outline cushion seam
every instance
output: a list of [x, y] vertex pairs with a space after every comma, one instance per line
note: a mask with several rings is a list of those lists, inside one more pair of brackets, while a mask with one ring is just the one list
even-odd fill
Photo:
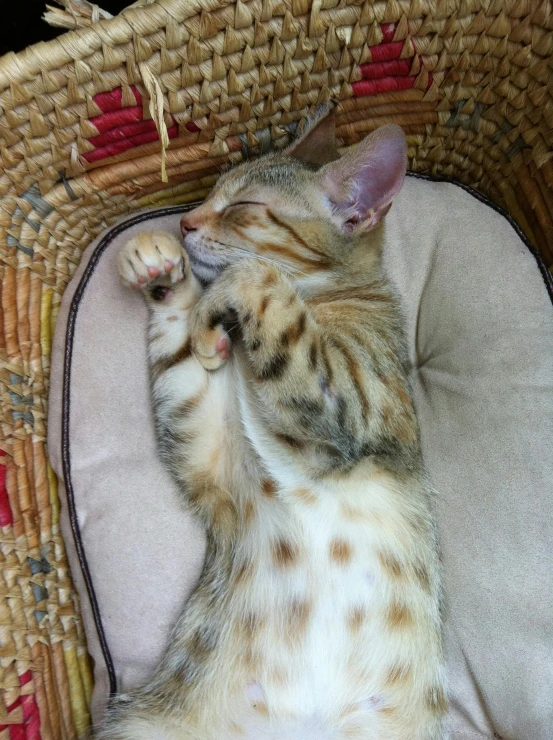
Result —
[[[97, 633], [108, 674], [110, 694], [112, 696], [117, 692], [117, 684], [113, 660], [109, 648], [102, 623], [100, 610], [88, 564], [79, 526], [71, 477], [71, 461], [69, 431], [70, 421], [70, 399], [71, 365], [75, 327], [78, 309], [88, 283], [102, 255], [111, 242], [128, 228], [152, 218], [152, 210], [134, 217], [115, 227], [104, 236], [95, 249], [88, 263], [72, 298], [68, 316], [66, 333], [62, 398], [62, 432], [61, 437], [62, 469], [67, 497], [69, 518], [75, 546], [91, 607]], [[195, 203], [155, 210], [156, 215], [161, 216], [184, 212], [194, 207]]]
[[445, 177], [423, 173], [408, 171], [407, 175], [414, 178], [435, 182], [445, 182], [457, 186], [484, 204], [491, 208], [506, 219], [519, 237], [534, 257], [551, 301], [553, 304], [553, 277], [544, 262], [541, 256], [517, 222], [501, 207], [479, 192], [468, 186], [456, 180]]

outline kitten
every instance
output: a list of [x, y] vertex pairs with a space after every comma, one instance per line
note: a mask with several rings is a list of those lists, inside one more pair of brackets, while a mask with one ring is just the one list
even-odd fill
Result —
[[207, 527], [208, 551], [201, 579], [172, 635], [167, 652], [149, 684], [116, 700], [101, 738], [112, 740], [436, 740], [443, 737], [440, 722], [446, 710], [440, 611], [440, 568], [431, 508], [432, 495], [422, 465], [418, 430], [407, 378], [407, 356], [398, 304], [381, 268], [382, 220], [404, 180], [407, 142], [399, 126], [383, 126], [339, 159], [332, 114], [322, 117], [288, 150], [248, 162], [222, 176], [208, 200], [182, 218], [185, 251], [175, 238], [165, 233], [142, 233], [126, 244], [119, 258], [122, 281], [141, 288], [149, 306], [149, 360], [159, 450], [192, 509]]

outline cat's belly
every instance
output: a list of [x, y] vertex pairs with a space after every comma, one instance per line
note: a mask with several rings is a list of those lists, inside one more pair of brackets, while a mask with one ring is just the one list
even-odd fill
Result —
[[[351, 506], [339, 517], [340, 498], [325, 495], [325, 490], [295, 488], [281, 506], [273, 495], [257, 505], [264, 508], [257, 527], [254, 519], [235, 552], [235, 565], [229, 601], [222, 605], [221, 620], [226, 625], [206, 676], [205, 687], [195, 696], [208, 718], [220, 712], [224, 727], [211, 728], [204, 740], [350, 740], [359, 739], [418, 740], [439, 737], [422, 730], [429, 722], [424, 689], [438, 684], [440, 665], [432, 648], [427, 593], [414, 581], [408, 580], [398, 563], [408, 560], [402, 548], [404, 529], [393, 530], [383, 506], [374, 517], [359, 514], [362, 499], [378, 500], [382, 484], [365, 484], [358, 501], [350, 495]], [[397, 549], [393, 558], [382, 541], [384, 532]]]
[[[379, 691], [379, 674], [397, 638], [385, 625], [381, 617], [388, 595], [388, 588], [379, 577], [379, 561], [369, 529], [342, 521], [336, 526], [336, 502], [320, 500], [304, 517], [287, 507], [284, 527], [276, 510], [263, 516], [263, 527], [257, 531], [253, 528], [236, 553], [239, 578], [234, 588], [229, 610], [225, 612], [228, 629], [227, 656], [230, 664], [242, 663], [248, 680], [261, 686], [269, 707], [278, 709], [279, 716], [301, 712], [308, 716], [322, 712], [341, 711], [346, 704], [363, 701]], [[248, 650], [248, 660], [241, 660], [240, 650]]]
[[248, 686], [246, 690], [246, 702], [238, 701], [231, 711], [232, 720], [215, 740], [242, 738], [249, 740], [343, 740], [347, 738], [367, 738], [370, 730], [377, 731], [379, 725], [378, 710], [384, 701], [383, 696], [371, 696], [361, 702], [340, 702], [340, 706], [321, 705], [314, 708], [310, 702], [304, 703], [303, 698], [309, 695], [301, 686], [292, 684], [288, 688], [292, 694], [297, 689], [297, 694], [289, 696], [285, 707], [279, 706], [274, 697], [272, 703], [269, 690], [266, 697], [260, 686]]
[[[243, 593], [235, 592], [223, 665], [239, 666], [238, 672], [228, 676], [228, 681], [234, 688], [229, 715], [241, 730], [227, 737], [260, 740], [336, 740], [356, 737], [356, 728], [366, 733], [378, 722], [379, 711], [386, 705], [388, 697], [383, 693], [381, 678], [385, 654], [394, 650], [382, 628], [378, 616], [382, 596], [376, 587], [375, 563], [368, 547], [357, 547], [353, 533], [348, 532], [345, 539], [318, 531], [316, 547], [324, 550], [324, 557], [312, 546], [309, 552], [296, 548], [292, 541], [282, 542], [275, 551], [258, 552], [255, 571]], [[310, 535], [304, 527], [302, 532], [304, 546]], [[328, 564], [329, 551], [334, 562]]]
[[355, 726], [344, 723], [340, 725], [327, 722], [320, 716], [316, 714], [300, 720], [260, 719], [256, 717], [244, 717], [242, 722], [232, 722], [229, 733], [225, 731], [212, 740], [343, 740], [356, 737], [363, 738], [370, 737], [366, 733], [375, 727], [370, 721], [358, 721]]

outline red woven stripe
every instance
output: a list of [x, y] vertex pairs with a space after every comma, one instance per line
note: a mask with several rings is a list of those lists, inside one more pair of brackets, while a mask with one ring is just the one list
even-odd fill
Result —
[[91, 118], [90, 121], [97, 129], [100, 133], [104, 133], [109, 130], [113, 129], [132, 122], [142, 120], [143, 111], [141, 106], [131, 107], [107, 112], [95, 117]]
[[415, 77], [411, 76], [405, 77], [388, 77], [383, 79], [373, 80], [363, 80], [352, 83], [353, 92], [355, 97], [361, 97], [405, 89], [413, 87], [415, 81]]
[[[104, 146], [90, 152], [84, 153], [84, 158], [90, 163], [98, 161], [107, 157], [115, 156], [124, 152], [132, 148], [158, 140], [159, 136], [156, 130], [140, 134], [136, 136]], [[170, 139], [178, 137], [178, 127], [176, 124], [168, 129], [168, 134]]]
[[32, 672], [29, 670], [20, 675], [19, 678], [20, 685], [22, 686], [28, 683], [32, 680]]
[[[15, 725], [0, 725], [0, 732], [9, 728], [9, 732], [10, 740], [41, 740], [40, 723], [40, 718], [39, 711], [35, 696], [30, 694], [17, 698], [6, 710], [10, 713], [21, 705], [23, 712], [23, 723]], [[32, 674], [30, 669], [19, 676], [19, 681], [22, 686], [28, 683], [32, 680]]]
[[35, 696], [33, 694], [22, 697], [23, 712], [26, 731], [26, 740], [40, 740], [40, 719], [39, 712]]
[[[0, 731], [4, 731], [5, 729], [9, 729], [10, 740], [26, 740], [25, 733], [25, 728], [23, 724], [19, 724], [17, 725], [0, 725]], [[12, 712], [15, 709], [22, 705], [22, 698], [18, 697], [12, 704], [6, 707], [8, 714]]]
[[400, 58], [403, 47], [403, 42], [398, 42], [382, 43], [378, 45], [370, 47], [370, 50], [373, 62], [382, 62]]
[[138, 121], [107, 131], [108, 132], [89, 138], [88, 142], [96, 147], [106, 146], [112, 143], [150, 131], [156, 130], [154, 121], [150, 119], [145, 121]]
[[386, 23], [381, 25], [381, 29], [384, 37], [383, 40], [385, 42], [391, 42], [395, 33], [396, 27], [396, 23]]
[[[96, 104], [104, 113], [110, 111], [117, 110], [122, 108], [122, 88], [117, 88], [111, 91], [98, 94], [92, 98]], [[131, 90], [133, 93], [137, 104], [142, 105], [142, 97], [139, 91], [135, 86], [131, 86]]]
[[5, 464], [0, 464], [0, 526], [7, 526], [13, 524], [13, 516], [6, 486], [6, 468]]
[[389, 61], [364, 64], [360, 67], [363, 79], [372, 80], [388, 77], [403, 76], [409, 75], [411, 64], [411, 59], [396, 59]]

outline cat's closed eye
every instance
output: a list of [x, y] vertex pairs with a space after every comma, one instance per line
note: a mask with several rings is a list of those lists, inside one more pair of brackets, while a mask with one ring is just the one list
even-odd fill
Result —
[[228, 204], [225, 208], [225, 210], [234, 207], [249, 205], [255, 205], [266, 206], [267, 204], [262, 202], [254, 201], [239, 201], [234, 203]]

